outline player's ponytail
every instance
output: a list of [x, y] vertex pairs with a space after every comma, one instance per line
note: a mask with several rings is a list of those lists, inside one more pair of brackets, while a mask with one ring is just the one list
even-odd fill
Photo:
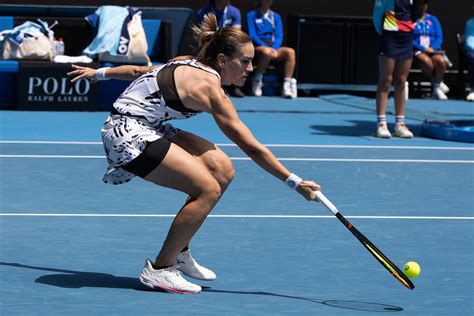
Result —
[[192, 25], [192, 30], [197, 47], [197, 51], [196, 55], [198, 60], [203, 63], [217, 69], [216, 61], [219, 54], [223, 54], [230, 57], [238, 50], [240, 46], [246, 43], [251, 43], [251, 41], [247, 34], [235, 27], [226, 27], [219, 29], [216, 16], [209, 12], [204, 18], [200, 26]]

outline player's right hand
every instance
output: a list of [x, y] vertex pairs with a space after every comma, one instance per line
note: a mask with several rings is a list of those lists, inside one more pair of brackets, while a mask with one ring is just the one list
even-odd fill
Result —
[[320, 191], [321, 190], [321, 186], [313, 181], [310, 181], [304, 180], [297, 186], [296, 191], [302, 195], [306, 200], [311, 201], [317, 200], [316, 197], [316, 191]]

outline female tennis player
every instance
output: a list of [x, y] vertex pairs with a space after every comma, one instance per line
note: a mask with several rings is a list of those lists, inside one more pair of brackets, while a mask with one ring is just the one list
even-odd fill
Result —
[[256, 140], [247, 126], [240, 120], [234, 107], [223, 91], [221, 85], [233, 84], [242, 87], [253, 68], [254, 47], [248, 36], [238, 28], [223, 28], [218, 30], [215, 15], [208, 14], [200, 27], [192, 27], [200, 49], [196, 59], [179, 58], [159, 67], [125, 66], [95, 69], [77, 66], [69, 74], [74, 82], [84, 77], [93, 81], [107, 78], [126, 79], [135, 79], [115, 102], [112, 111], [100, 131], [109, 165], [104, 178], [105, 183], [121, 184], [137, 176], [156, 184], [181, 191], [190, 196], [176, 216], [155, 262], [148, 260], [140, 275], [141, 282], [150, 288], [179, 293], [199, 293], [202, 287], [184, 280], [182, 274], [201, 280], [212, 280], [217, 277], [212, 271], [199, 265], [192, 257], [188, 247], [192, 238], [224, 192], [234, 176], [234, 169], [230, 158], [214, 144], [196, 135], [176, 128], [164, 122], [176, 119], [185, 119], [204, 111], [211, 114], [221, 131], [262, 168], [294, 189], [308, 200], [315, 200], [315, 191], [320, 190], [320, 186], [314, 182], [303, 180], [286, 169], [268, 149]]

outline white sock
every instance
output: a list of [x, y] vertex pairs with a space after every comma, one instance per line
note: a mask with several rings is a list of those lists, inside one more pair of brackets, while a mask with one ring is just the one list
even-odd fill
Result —
[[382, 123], [386, 124], [387, 120], [386, 122], [386, 115], [378, 115], [377, 117], [377, 121], [379, 124]]
[[396, 116], [396, 123], [404, 123], [405, 119], [405, 116], [403, 115], [398, 115], [400, 116]]
[[285, 77], [284, 80], [284, 82], [291, 82], [292, 78], [290, 77]]
[[262, 81], [263, 77], [263, 73], [259, 72], [256, 72], [255, 75], [255, 80], [259, 82]]

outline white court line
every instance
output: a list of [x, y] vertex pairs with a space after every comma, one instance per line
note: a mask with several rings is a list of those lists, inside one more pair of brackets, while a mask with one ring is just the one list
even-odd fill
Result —
[[[328, 145], [284, 144], [263, 144], [268, 147], [293, 148], [320, 148], [349, 149], [397, 149], [420, 150], [437, 150], [460, 151], [474, 151], [474, 146], [470, 147], [464, 146], [457, 147], [429, 146], [386, 146], [364, 145]], [[9, 141], [6, 140], [2, 141], [0, 139], [0, 144], [48, 144], [71, 145], [102, 145], [102, 142], [91, 142], [69, 141], [17, 141], [13, 140]], [[237, 147], [237, 144], [227, 143], [218, 143], [215, 145], [222, 147]]]
[[[277, 157], [278, 160], [283, 161], [300, 161], [323, 162], [381, 162], [385, 163], [389, 162], [402, 163], [435, 163], [458, 164], [474, 164], [474, 160], [445, 160], [423, 159], [358, 159], [336, 158], [291, 158]], [[105, 156], [72, 155], [0, 155], [0, 158], [40, 158], [63, 159], [105, 159]], [[231, 160], [240, 161], [249, 161], [252, 159], [248, 157], [230, 157]]]
[[[175, 214], [115, 214], [93, 213], [76, 214], [70, 213], [1, 213], [0, 216], [16, 217], [144, 217], [167, 218], [174, 218]], [[465, 216], [345, 216], [346, 218], [355, 219], [406, 219], [410, 220], [414, 219], [419, 220], [474, 220], [474, 217]], [[326, 219], [337, 218], [332, 215], [262, 215], [257, 214], [243, 215], [239, 214], [223, 215], [215, 215], [212, 214], [207, 217], [214, 218], [288, 218], [311, 219]]]

